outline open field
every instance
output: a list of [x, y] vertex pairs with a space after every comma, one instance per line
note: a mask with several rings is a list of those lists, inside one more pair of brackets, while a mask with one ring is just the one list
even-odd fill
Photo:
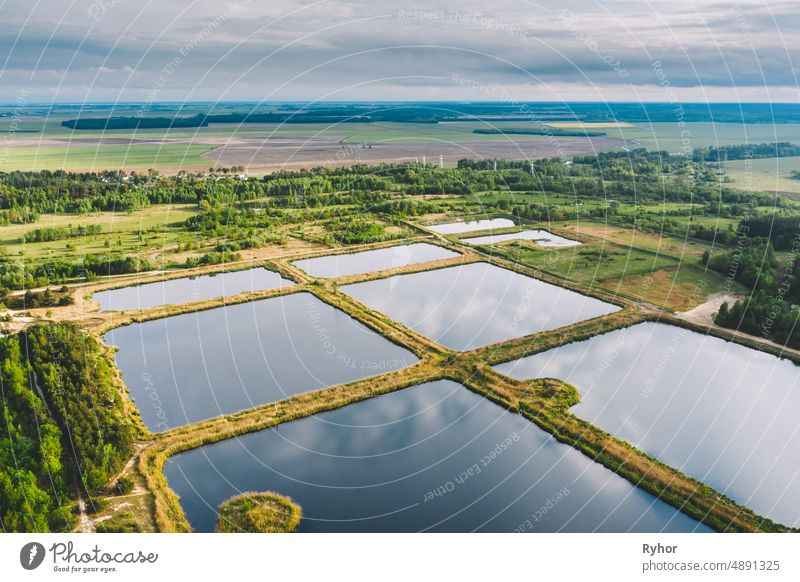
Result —
[[711, 146], [719, 146], [750, 143], [750, 144], [769, 143], [784, 141], [800, 143], [800, 124], [793, 123], [775, 124], [690, 122], [686, 123], [684, 127], [676, 122], [655, 122], [650, 124], [644, 123], [636, 123], [629, 127], [609, 128], [605, 130], [609, 137], [624, 139], [626, 147], [631, 149], [644, 147], [650, 150], [665, 151], [673, 154], [684, 153], [687, 146], [690, 155], [693, 148], [705, 148]]
[[727, 284], [724, 275], [700, 267], [698, 260], [704, 251], [712, 249], [712, 245], [704, 241], [641, 232], [633, 229], [588, 222], [549, 223], [546, 228], [557, 234], [583, 241], [583, 245], [559, 249], [555, 248], [545, 249], [528, 242], [515, 241], [493, 246], [500, 255], [566, 279], [653, 304], [661, 308], [677, 311], [685, 311], [697, 306], [712, 295], [723, 291], [742, 292], [743, 288], [737, 284]]
[[[179, 227], [182, 222], [197, 213], [196, 205], [181, 204], [177, 205], [156, 205], [145, 210], [130, 212], [102, 212], [78, 215], [52, 214], [42, 214], [35, 223], [0, 227], [0, 247], [7, 256], [27, 262], [34, 261], [62, 259], [73, 259], [90, 254], [101, 254], [111, 250], [129, 254], [148, 253], [176, 243], [193, 239], [192, 235]], [[53, 228], [69, 229], [98, 224], [102, 230], [100, 234], [81, 236], [46, 242], [21, 242], [20, 237], [36, 229]]]
[[79, 145], [55, 146], [41, 146], [35, 145], [6, 147], [0, 148], [0, 169], [7, 171], [15, 170], [32, 171], [47, 169], [62, 169], [74, 171], [99, 171], [107, 169], [144, 170], [151, 168], [169, 168], [174, 171], [207, 168], [208, 163], [202, 154], [210, 150], [213, 146], [198, 144], [165, 143], [164, 145], [109, 145], [99, 143], [93, 146]]
[[[591, 152], [619, 147], [618, 141], [604, 138], [558, 137], [555, 141], [545, 136], [510, 136], [474, 133], [474, 129], [518, 127], [519, 123], [495, 122], [402, 123], [392, 122], [320, 124], [216, 124], [199, 128], [87, 130], [76, 131], [59, 125], [66, 117], [23, 119], [13, 133], [7, 134], [0, 148], [0, 170], [60, 169], [81, 170], [120, 168], [135, 170], [155, 168], [167, 173], [203, 170], [211, 165], [228, 166], [243, 165], [256, 174], [282, 168], [293, 169], [326, 166], [334, 167], [365, 163], [421, 160], [424, 156], [432, 163], [438, 163], [441, 155], [445, 164], [451, 165], [463, 158], [492, 158], [531, 159]], [[0, 119], [0, 133], [9, 131], [9, 122]]]
[[782, 193], [794, 198], [800, 197], [800, 180], [788, 178], [792, 171], [800, 170], [800, 157], [784, 157], [782, 158], [772, 158], [729, 161], [724, 164], [723, 168], [726, 176], [733, 179], [732, 187], [748, 190]]
[[244, 165], [252, 173], [261, 173], [278, 168], [295, 169], [319, 166], [330, 167], [349, 166], [362, 163], [370, 164], [423, 161], [436, 164], [455, 165], [459, 159], [505, 158], [510, 159], [539, 159], [561, 155], [568, 156], [615, 148], [617, 143], [606, 138], [559, 137], [556, 145], [548, 137], [526, 136], [522, 139], [513, 139], [509, 136], [489, 136], [495, 139], [478, 139], [478, 134], [430, 134], [431, 129], [426, 127], [423, 135], [408, 133], [404, 126], [399, 135], [389, 132], [350, 135], [344, 140], [328, 137], [292, 137], [264, 139], [250, 139], [242, 138], [226, 143], [207, 153], [205, 157], [218, 166]]
[[576, 129], [597, 130], [621, 128], [633, 127], [633, 124], [625, 122], [579, 122], [560, 121], [556, 122], [550, 122], [546, 123], [547, 126], [560, 129]]
[[383, 124], [353, 124], [336, 126], [302, 125], [212, 126], [208, 128], [163, 130], [111, 130], [104, 132], [75, 132], [66, 128], [52, 129], [53, 134], [18, 133], [0, 149], [0, 170], [64, 169], [75, 170], [123, 169], [136, 170], [155, 168], [167, 173], [204, 170], [213, 165], [225, 167], [243, 165], [252, 173], [258, 174], [277, 169], [295, 169], [319, 166], [339, 167], [361, 163], [408, 162], [425, 158], [431, 163], [439, 163], [441, 156], [445, 164], [452, 165], [462, 158], [490, 158], [533, 159], [589, 153], [618, 147], [618, 141], [606, 138], [559, 137], [554, 140], [545, 136], [514, 136], [475, 134], [472, 129], [487, 127], [484, 123], [424, 124], [389, 123]]
[[[47, 118], [23, 118], [0, 146], [0, 170], [58, 169], [85, 170], [111, 168], [133, 170], [156, 168], [166, 173], [203, 170], [210, 166], [245, 166], [250, 173], [258, 174], [282, 168], [295, 169], [319, 166], [340, 167], [359, 163], [408, 162], [425, 157], [429, 162], [451, 164], [462, 158], [535, 159], [642, 147], [683, 154], [695, 147], [782, 141], [800, 142], [800, 124], [750, 124], [690, 122], [684, 127], [677, 123], [659, 121], [654, 123], [553, 121], [546, 124], [556, 129], [581, 129], [606, 132], [606, 136], [590, 138], [581, 137], [475, 134], [475, 129], [541, 128], [539, 123], [498, 119], [479, 121], [448, 121], [436, 124], [403, 122], [278, 124], [273, 123], [213, 124], [206, 127], [154, 129], [76, 130], [61, 126], [60, 122], [74, 115]], [[796, 188], [782, 180], [777, 186], [763, 175], [754, 187], [795, 193]], [[0, 135], [10, 129], [10, 122], [0, 119]], [[735, 178], [738, 171], [733, 163], [731, 176]], [[766, 161], [756, 160], [761, 167]]]

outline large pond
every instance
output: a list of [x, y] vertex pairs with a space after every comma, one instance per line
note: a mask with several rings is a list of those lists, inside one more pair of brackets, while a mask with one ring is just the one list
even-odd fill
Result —
[[186, 516], [196, 531], [207, 532], [214, 529], [218, 504], [239, 492], [271, 490], [290, 496], [303, 507], [302, 531], [364, 532], [385, 531], [562, 531], [661, 532], [709, 531], [705, 527], [641, 490], [570, 447], [560, 443], [528, 421], [493, 404], [453, 382], [442, 381], [425, 384], [270, 429], [185, 452], [169, 460], [164, 469], [170, 485], [180, 497]]
[[426, 226], [430, 230], [442, 234], [455, 234], [487, 230], [500, 229], [514, 227], [515, 224], [512, 220], [504, 218], [497, 218], [495, 219], [488, 219], [473, 221], [465, 221], [441, 224]]
[[341, 289], [374, 309], [382, 312], [442, 344], [455, 350], [464, 350], [537, 332], [553, 329], [619, 310], [616, 306], [485, 263], [476, 263], [460, 266], [399, 276], [345, 286]]
[[293, 264], [314, 277], [327, 278], [346, 276], [402, 267], [413, 264], [450, 258], [459, 254], [436, 245], [425, 243], [417, 243], [355, 253], [327, 256], [296, 261]]
[[786, 360], [716, 338], [663, 324], [645, 323], [599, 336], [590, 340], [568, 345], [496, 367], [501, 372], [518, 378], [555, 377], [574, 384], [581, 393], [581, 401], [571, 412], [707, 484], [762, 515], [787, 525], [800, 526], [800, 424], [796, 418], [800, 405], [800, 368]]
[[494, 244], [514, 240], [529, 240], [542, 247], [569, 247], [583, 244], [578, 241], [559, 236], [544, 230], [523, 230], [521, 232], [461, 239], [461, 241], [472, 245], [481, 245]]
[[117, 347], [116, 360], [124, 380], [140, 409], [144, 423], [154, 432], [283, 399], [294, 394], [351, 381], [408, 366], [418, 361], [414, 355], [308, 293], [300, 293], [140, 323], [112, 330], [102, 338]]
[[233, 295], [245, 292], [272, 289], [294, 284], [277, 273], [264, 268], [250, 269], [189, 278], [189, 277], [145, 284], [99, 292], [93, 295], [93, 299], [98, 302], [102, 311], [138, 309], [142, 309], [171, 304], [177, 304]]

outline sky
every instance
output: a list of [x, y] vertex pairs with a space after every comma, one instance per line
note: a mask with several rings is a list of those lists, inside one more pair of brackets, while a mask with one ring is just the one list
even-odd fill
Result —
[[699, 0], [659, 2], [632, 0], [575, 1], [453, 0], [425, 2], [268, 0], [0, 0], [0, 102], [11, 103], [162, 101], [364, 101], [387, 100], [542, 101], [799, 101], [798, 68], [800, 61], [800, 14], [795, 1], [743, 0], [737, 3]]

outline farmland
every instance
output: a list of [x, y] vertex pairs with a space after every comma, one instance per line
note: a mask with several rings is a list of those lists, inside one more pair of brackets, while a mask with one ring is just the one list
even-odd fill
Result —
[[[462, 158], [532, 159], [644, 147], [674, 153], [691, 153], [692, 149], [718, 145], [787, 141], [800, 142], [800, 126], [792, 123], [738, 122], [733, 118], [722, 124], [701, 119], [718, 112], [700, 112], [682, 123], [674, 120], [676, 112], [653, 111], [650, 119], [622, 108], [616, 120], [600, 119], [610, 113], [601, 106], [566, 108], [556, 116], [517, 106], [468, 109], [461, 105], [444, 103], [426, 106], [423, 112], [439, 122], [419, 122], [413, 109], [405, 120], [393, 121], [392, 115], [402, 117], [404, 108], [341, 106], [342, 117], [326, 122], [314, 121], [314, 108], [299, 113], [311, 118], [302, 124], [291, 118], [279, 123], [268, 123], [247, 119], [245, 106], [222, 107], [221, 113], [241, 117], [240, 123], [212, 123], [205, 126], [113, 129], [75, 129], [62, 125], [76, 117], [74, 109], [57, 107], [11, 121], [0, 117], [0, 171], [54, 169], [77, 170], [111, 169], [142, 170], [153, 168], [169, 173], [204, 170], [211, 166], [244, 166], [250, 174], [260, 174], [277, 169], [350, 166], [355, 164], [421, 160], [452, 165]], [[188, 104], [174, 110], [166, 106], [143, 115], [143, 119], [173, 115], [183, 118], [201, 113], [208, 105]], [[122, 105], [119, 110], [101, 108], [83, 113], [82, 117], [131, 116]], [[349, 120], [348, 111], [354, 116], [375, 112], [382, 114], [373, 121]], [[506, 134], [502, 131], [542, 131], [543, 135]], [[763, 176], [765, 189], [774, 190], [768, 182], [769, 175]], [[789, 184], [781, 183], [779, 190], [792, 192]]]

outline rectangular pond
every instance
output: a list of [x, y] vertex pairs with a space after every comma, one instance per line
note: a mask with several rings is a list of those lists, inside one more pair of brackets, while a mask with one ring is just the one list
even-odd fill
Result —
[[491, 235], [462, 239], [460, 241], [473, 245], [481, 245], [494, 244], [514, 240], [526, 240], [531, 241], [542, 247], [569, 247], [581, 245], [581, 242], [559, 236], [544, 230], [524, 230], [520, 232], [496, 235]]
[[456, 234], [468, 232], [474, 232], [486, 230], [493, 230], [514, 227], [515, 225], [514, 221], [506, 218], [497, 218], [493, 219], [487, 219], [472, 221], [464, 221], [426, 226], [427, 229], [442, 234]]
[[354, 253], [326, 256], [296, 261], [292, 263], [313, 277], [332, 278], [366, 273], [402, 267], [413, 264], [439, 260], [459, 256], [457, 253], [436, 245], [425, 243], [417, 243]]
[[367, 305], [452, 349], [465, 350], [538, 332], [557, 328], [616, 311], [618, 307], [581, 294], [485, 263], [474, 263], [459, 266], [412, 274], [399, 275], [384, 279], [344, 286], [340, 289]]
[[243, 292], [273, 289], [293, 284], [293, 282], [283, 278], [277, 273], [264, 268], [254, 268], [245, 270], [167, 280], [98, 292], [91, 297], [99, 303], [102, 311], [113, 311], [135, 309], [144, 309], [159, 306], [184, 303], [238, 294]]
[[125, 382], [136, 401], [147, 428], [156, 432], [285, 398], [295, 394], [343, 383], [405, 367], [418, 361], [414, 355], [308, 293], [289, 295], [161, 319], [114, 329], [103, 336], [104, 341], [117, 347], [116, 360]]
[[179, 454], [168, 461], [164, 470], [170, 486], [180, 497], [185, 514], [196, 532], [214, 531], [218, 504], [239, 492], [271, 490], [289, 496], [303, 507], [302, 532], [362, 532], [467, 531], [670, 532], [709, 531], [706, 527], [660, 501], [566, 445], [561, 444], [533, 424], [448, 380], [420, 385], [321, 414]]
[[571, 410], [574, 414], [723, 493], [761, 515], [790, 526], [800, 526], [800, 424], [796, 418], [800, 405], [800, 368], [789, 361], [713, 337], [662, 324], [644, 323], [571, 344], [495, 367], [499, 372], [518, 378], [555, 377], [575, 385], [581, 394], [581, 402]]

